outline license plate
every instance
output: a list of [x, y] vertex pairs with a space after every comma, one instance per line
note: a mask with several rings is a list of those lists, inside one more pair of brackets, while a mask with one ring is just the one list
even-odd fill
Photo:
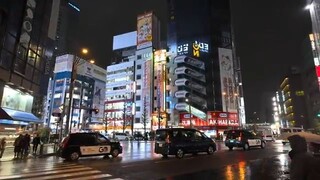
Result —
[[163, 145], [164, 144], [159, 144], [159, 147], [162, 147]]
[[230, 140], [231, 143], [235, 142], [233, 141], [235, 140]]

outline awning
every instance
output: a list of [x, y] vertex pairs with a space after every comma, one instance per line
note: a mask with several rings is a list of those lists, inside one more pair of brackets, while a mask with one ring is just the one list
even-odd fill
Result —
[[37, 117], [31, 113], [20, 111], [15, 110], [1, 107], [0, 110], [0, 119], [5, 120], [3, 119], [9, 120], [22, 121], [30, 123], [42, 123], [42, 121]]

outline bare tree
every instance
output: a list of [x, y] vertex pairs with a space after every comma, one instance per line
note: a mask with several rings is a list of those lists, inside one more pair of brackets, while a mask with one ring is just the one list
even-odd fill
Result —
[[143, 123], [144, 133], [145, 135], [146, 133], [146, 127], [148, 122], [149, 122], [148, 118], [147, 107], [146, 97], [144, 97], [143, 112], [141, 116], [141, 122]]

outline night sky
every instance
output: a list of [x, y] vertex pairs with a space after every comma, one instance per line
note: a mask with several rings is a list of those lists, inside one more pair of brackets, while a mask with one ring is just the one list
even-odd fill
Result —
[[[241, 61], [246, 107], [246, 114], [248, 118], [254, 112], [263, 113], [265, 107], [260, 107], [262, 96], [268, 92], [277, 90], [282, 78], [290, 66], [294, 65], [299, 66], [303, 63], [301, 57], [301, 43], [306, 37], [311, 28], [308, 11], [304, 9], [305, 4], [303, 0], [232, 0], [232, 15], [234, 18], [234, 22], [237, 49], [237, 53]], [[90, 48], [90, 56], [96, 59], [98, 65], [104, 67], [111, 63], [112, 42], [113, 36], [119, 34], [135, 30], [136, 28], [136, 19], [137, 15], [147, 11], [153, 10], [162, 22], [162, 38], [165, 39], [167, 9], [165, 5], [166, 0], [80, 0], [76, 0], [81, 9], [79, 27], [74, 27], [77, 32], [81, 46]]]

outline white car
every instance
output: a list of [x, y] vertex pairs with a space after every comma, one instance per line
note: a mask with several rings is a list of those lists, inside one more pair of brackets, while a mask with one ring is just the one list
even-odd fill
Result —
[[131, 139], [130, 135], [129, 135], [125, 133], [115, 133], [114, 136], [116, 140], [123, 141], [127, 141]]

